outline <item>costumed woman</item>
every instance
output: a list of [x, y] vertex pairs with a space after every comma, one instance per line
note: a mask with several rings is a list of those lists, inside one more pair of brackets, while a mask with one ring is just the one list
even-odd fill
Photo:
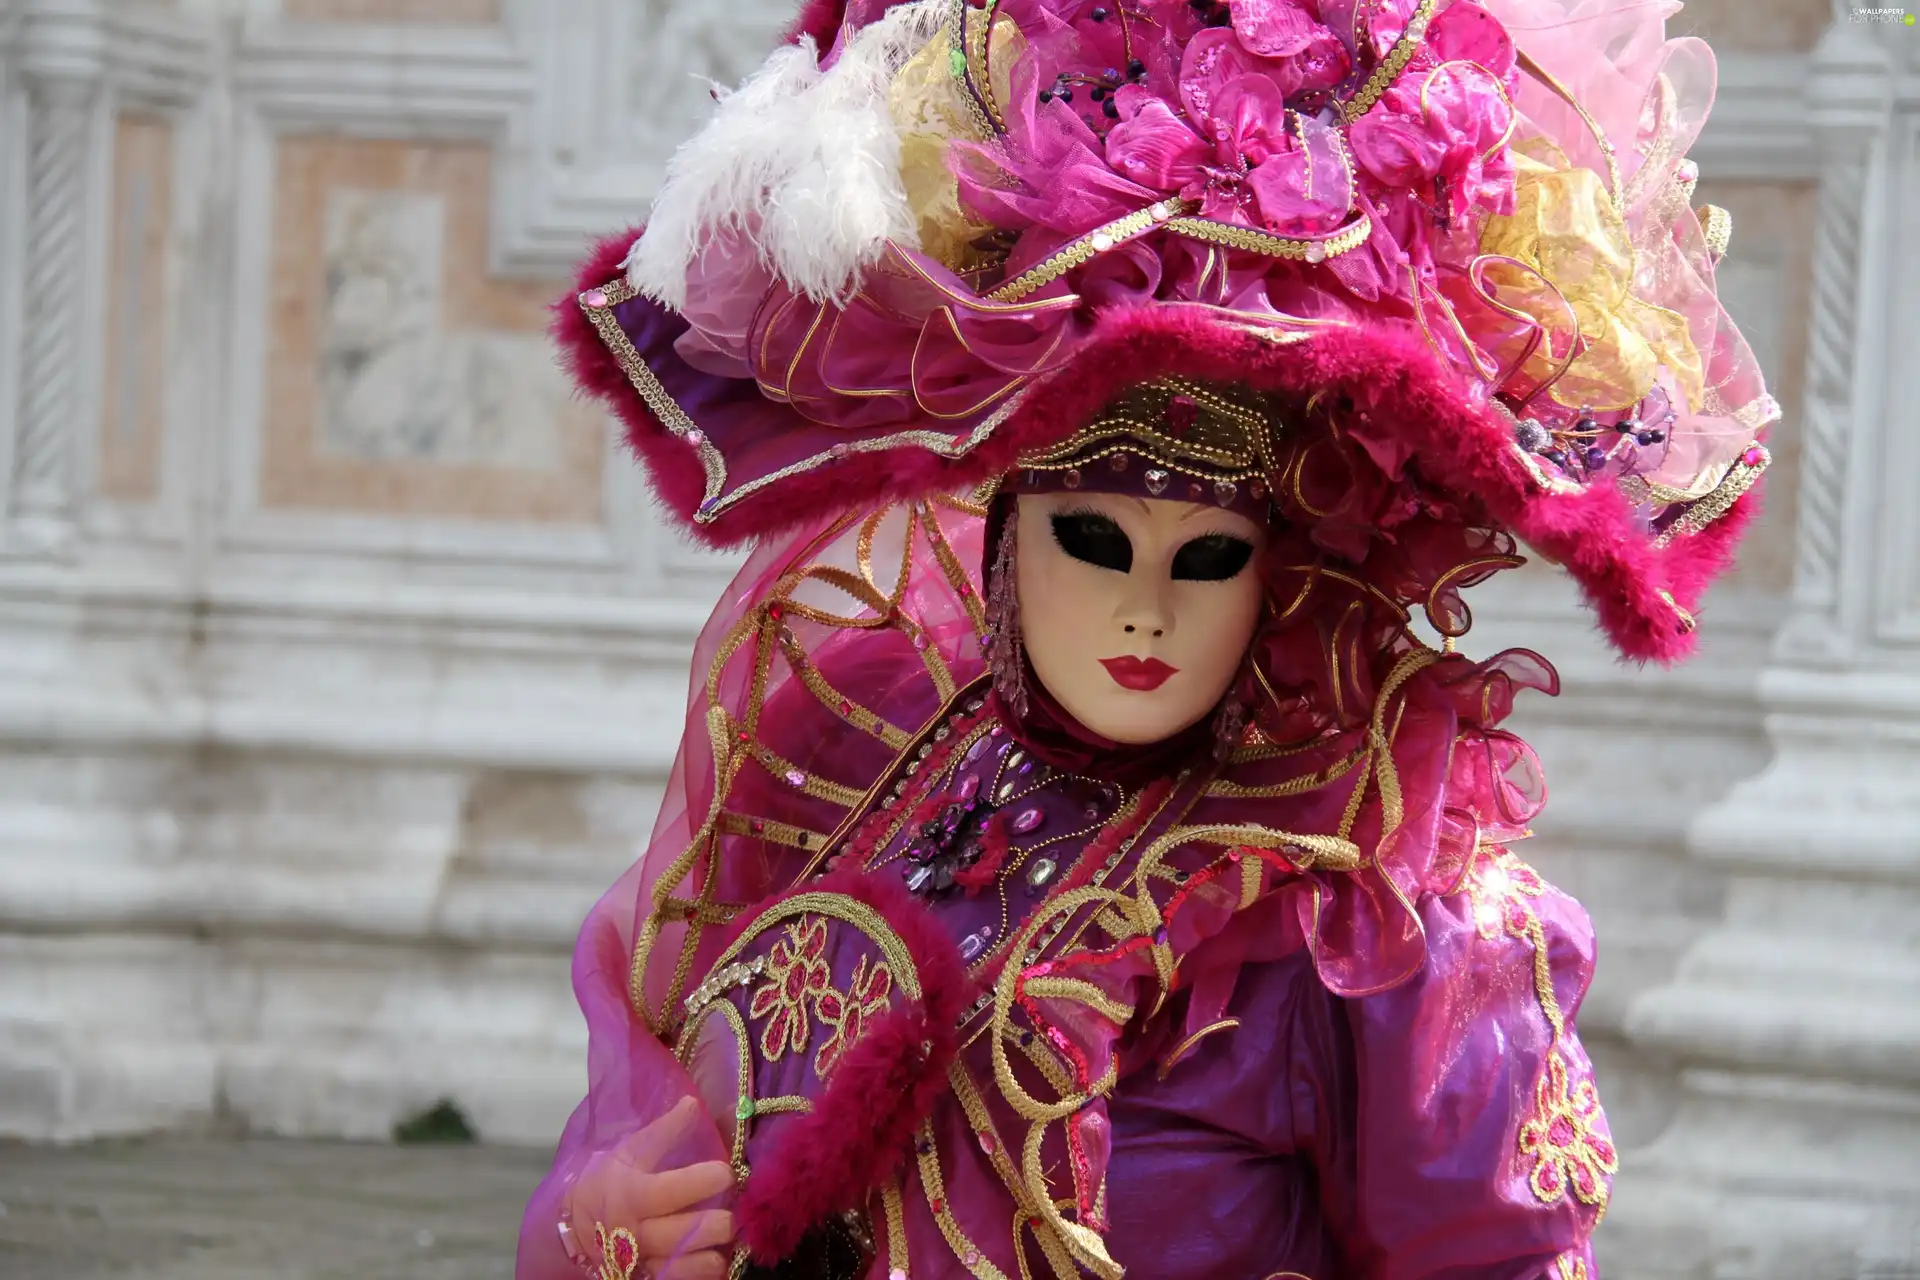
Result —
[[1700, 41], [1666, 38], [1659, 0], [854, 0], [817, 0], [795, 34], [674, 159], [647, 227], [606, 243], [561, 311], [559, 333], [580, 384], [619, 412], [669, 514], [707, 543], [754, 548], [699, 642], [684, 740], [650, 849], [585, 922], [573, 974], [590, 1033], [589, 1088], [525, 1217], [518, 1276], [1077, 1277], [1215, 1280], [1592, 1277], [1590, 1242], [1618, 1163], [1575, 1023], [1594, 957], [1586, 915], [1511, 853], [1545, 798], [1534, 756], [1499, 725], [1519, 691], [1556, 685], [1537, 654], [1467, 657], [1465, 590], [1532, 551], [1570, 571], [1625, 657], [1671, 662], [1690, 648], [1696, 604], [1752, 512], [1774, 405], [1713, 291], [1727, 216], [1690, 200], [1714, 65]]

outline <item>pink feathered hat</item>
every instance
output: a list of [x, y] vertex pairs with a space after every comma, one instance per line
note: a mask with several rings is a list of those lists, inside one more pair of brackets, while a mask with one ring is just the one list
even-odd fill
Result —
[[1346, 442], [1379, 476], [1468, 523], [1507, 530], [1575, 575], [1623, 655], [1670, 662], [1690, 649], [1694, 608], [1754, 509], [1766, 427], [1779, 415], [1749, 350], [1715, 298], [1713, 272], [1730, 230], [1724, 211], [1690, 205], [1697, 170], [1685, 157], [1713, 98], [1714, 61], [1701, 41], [1665, 38], [1665, 0], [946, 0], [814, 2], [795, 33], [674, 158], [646, 228], [603, 243], [560, 311], [559, 335], [580, 383], [620, 413], [666, 507], [704, 540], [722, 546], [772, 534], [835, 510], [978, 489], [1059, 445], [1132, 388], [1168, 378], [1244, 388]]

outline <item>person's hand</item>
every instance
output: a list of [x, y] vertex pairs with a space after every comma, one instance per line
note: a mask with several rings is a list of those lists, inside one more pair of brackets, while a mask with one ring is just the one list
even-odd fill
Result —
[[612, 1275], [652, 1276], [652, 1280], [719, 1280], [727, 1274], [734, 1233], [732, 1214], [726, 1210], [694, 1208], [733, 1187], [734, 1177], [728, 1162], [710, 1161], [673, 1168], [662, 1168], [669, 1153], [703, 1121], [696, 1100], [689, 1098], [615, 1147], [593, 1157], [561, 1203], [562, 1235], [574, 1260], [602, 1275], [602, 1239], [612, 1251], [617, 1230], [631, 1232], [638, 1263], [629, 1271], [626, 1257], [615, 1258]]

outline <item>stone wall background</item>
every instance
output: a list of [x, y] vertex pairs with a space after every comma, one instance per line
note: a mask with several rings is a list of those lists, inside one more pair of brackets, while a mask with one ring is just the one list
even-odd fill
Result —
[[[587, 239], [638, 220], [668, 151], [704, 114], [704, 76], [737, 81], [789, 17], [779, 0], [715, 6], [643, 0], [0, 0], [0, 1133], [54, 1141], [219, 1123], [278, 1133], [383, 1137], [395, 1118], [450, 1093], [496, 1141], [549, 1142], [581, 1089], [582, 1040], [564, 964], [579, 917], [642, 843], [676, 743], [689, 647], [728, 566], [665, 535], [605, 422], [570, 399], [541, 342], [544, 312]], [[1613, 1276], [1920, 1276], [1920, 676], [1920, 486], [1916, 218], [1920, 34], [1860, 23], [1824, 0], [1695, 0], [1674, 24], [1710, 37], [1721, 57], [1722, 97], [1700, 149], [1702, 196], [1736, 215], [1722, 286], [1784, 404], [1766, 516], [1708, 609], [1706, 653], [1675, 674], [1623, 668], [1604, 654], [1563, 582], [1530, 569], [1480, 593], [1475, 648], [1527, 643], [1561, 665], [1565, 694], [1520, 713], [1555, 789], [1531, 857], [1593, 911], [1604, 958], [1582, 1021], [1627, 1160], [1602, 1256]]]

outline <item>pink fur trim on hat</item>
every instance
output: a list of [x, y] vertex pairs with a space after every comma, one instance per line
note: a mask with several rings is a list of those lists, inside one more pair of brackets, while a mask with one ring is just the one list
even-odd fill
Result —
[[[917, 448], [865, 454], [783, 481], [775, 491], [743, 502], [709, 525], [690, 519], [704, 491], [704, 475], [694, 455], [661, 427], [570, 296], [557, 307], [556, 337], [579, 384], [615, 409], [652, 477], [660, 503], [705, 542], [733, 546], [790, 528], [829, 506], [842, 510], [958, 489], [1008, 472], [1021, 454], [1055, 441], [1130, 385], [1173, 373], [1301, 396], [1322, 392], [1351, 399], [1355, 411], [1395, 424], [1422, 479], [1514, 534], [1573, 574], [1617, 649], [1629, 659], [1674, 662], [1695, 645], [1690, 616], [1711, 580], [1729, 562], [1740, 534], [1758, 506], [1758, 486], [1706, 530], [1659, 549], [1637, 528], [1625, 497], [1609, 485], [1570, 495], [1549, 492], [1528, 474], [1512, 443], [1511, 428], [1499, 414], [1470, 400], [1414, 331], [1385, 327], [1330, 327], [1307, 340], [1279, 343], [1200, 308], [1154, 306], [1108, 311], [1068, 364], [1035, 385], [992, 437], [966, 457], [950, 460]], [[580, 273], [583, 290], [614, 277], [633, 232], [605, 241]], [[785, 410], [768, 405], [770, 428], [776, 430]]]

